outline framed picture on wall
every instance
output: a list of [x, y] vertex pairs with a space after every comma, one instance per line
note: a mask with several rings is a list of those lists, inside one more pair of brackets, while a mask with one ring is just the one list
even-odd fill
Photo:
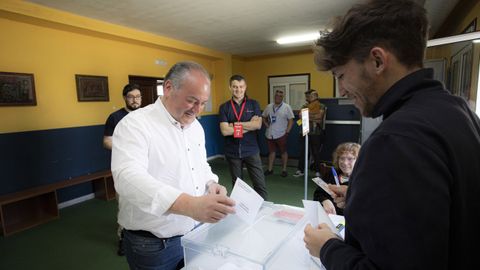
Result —
[[78, 101], [109, 101], [108, 78], [107, 76], [80, 75], [75, 75], [76, 81], [76, 85], [77, 95]]
[[0, 106], [36, 106], [36, 100], [34, 78], [34, 74], [24, 73], [0, 72]]

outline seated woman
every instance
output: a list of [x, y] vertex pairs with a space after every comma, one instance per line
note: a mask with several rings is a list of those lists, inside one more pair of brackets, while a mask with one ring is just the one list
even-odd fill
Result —
[[[356, 143], [343, 143], [338, 145], [336, 149], [333, 154], [333, 160], [332, 158], [333, 165], [338, 175], [340, 185], [348, 185], [349, 178], [351, 174], [353, 169], [360, 150], [360, 145]], [[319, 201], [322, 205], [325, 210], [328, 214], [332, 214], [343, 215], [343, 210], [335, 205], [331, 196], [318, 186], [314, 193], [314, 200]], [[336, 185], [332, 170], [328, 170], [327, 174], [322, 176], [323, 179], [326, 183]]]

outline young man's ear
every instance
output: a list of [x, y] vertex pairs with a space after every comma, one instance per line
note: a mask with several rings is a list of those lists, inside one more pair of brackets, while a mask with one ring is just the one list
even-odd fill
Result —
[[383, 48], [379, 47], [373, 47], [370, 52], [370, 55], [374, 65], [375, 71], [377, 73], [379, 73], [383, 71], [388, 63], [388, 57], [387, 53]]

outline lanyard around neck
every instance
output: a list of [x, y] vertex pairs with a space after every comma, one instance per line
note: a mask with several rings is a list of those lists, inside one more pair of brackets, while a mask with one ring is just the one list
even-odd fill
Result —
[[281, 103], [280, 104], [275, 110], [275, 105], [274, 103], [272, 110], [273, 108], [273, 113], [276, 114], [276, 112], [280, 109], [283, 104], [283, 102]]
[[245, 95], [245, 97], [240, 110], [240, 114], [238, 114], [234, 104], [233, 101], [232, 99], [231, 101], [231, 105], [238, 122], [240, 122], [240, 120], [244, 111], [245, 105], [247, 101], [247, 97]]

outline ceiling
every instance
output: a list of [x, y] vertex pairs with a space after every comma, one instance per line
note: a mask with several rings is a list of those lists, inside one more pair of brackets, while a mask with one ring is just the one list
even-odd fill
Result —
[[[333, 17], [342, 15], [354, 4], [360, 0], [200, 0], [30, 0], [29, 2], [104, 21], [179, 40], [235, 55], [245, 57], [304, 50], [310, 47], [311, 43], [289, 46], [276, 44], [275, 40], [286, 35], [313, 33], [325, 28]], [[435, 33], [459, 0], [416, 0], [425, 3], [431, 25], [431, 34]]]

